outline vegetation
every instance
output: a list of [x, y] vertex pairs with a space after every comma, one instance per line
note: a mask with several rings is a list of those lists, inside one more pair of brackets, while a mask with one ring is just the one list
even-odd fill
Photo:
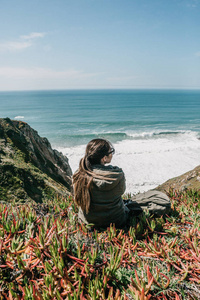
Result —
[[50, 144], [47, 139], [39, 136], [38, 133], [27, 124], [20, 121], [12, 121], [8, 118], [4, 119], [0, 118], [0, 200], [9, 201], [23, 200], [24, 202], [33, 200], [34, 201], [42, 203], [46, 199], [50, 199], [56, 195], [67, 196], [70, 194], [71, 182], [71, 177], [72, 173], [67, 158], [57, 151], [52, 149]]
[[200, 299], [200, 192], [189, 190], [184, 192], [170, 192], [173, 210], [171, 215], [164, 218], [153, 218], [146, 213], [130, 219], [130, 227], [123, 230], [116, 229], [112, 225], [105, 230], [97, 230], [90, 226], [86, 226], [78, 223], [76, 210], [71, 197], [50, 201], [43, 204], [30, 204], [1, 202], [0, 207], [0, 299], [45, 299], [116, 299], [130, 300], [135, 299]]

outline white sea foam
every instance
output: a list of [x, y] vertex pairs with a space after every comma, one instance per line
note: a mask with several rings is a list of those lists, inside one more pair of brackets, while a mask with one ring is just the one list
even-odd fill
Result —
[[15, 117], [13, 118], [15, 119], [24, 119], [24, 116], [17, 116]]
[[158, 136], [159, 138], [162, 134], [163, 135], [171, 134], [169, 135], [176, 134], [174, 135], [178, 134], [182, 134], [189, 133], [190, 135], [191, 131], [179, 130], [178, 131], [162, 130], [162, 131], [158, 129], [158, 130], [149, 131], [139, 132], [135, 132], [137, 133], [129, 132], [128, 130], [127, 135], [127, 136], [131, 137], [135, 139], [140, 138], [150, 138]]
[[[112, 164], [121, 167], [124, 171], [126, 179], [127, 192], [136, 193], [146, 191], [155, 187], [169, 179], [180, 175], [196, 167], [200, 162], [200, 142], [196, 132], [188, 132], [177, 134], [163, 134], [158, 138], [153, 138], [155, 137], [145, 139], [141, 137], [142, 139], [124, 140], [114, 144], [116, 151], [115, 155], [113, 157]], [[56, 148], [68, 157], [73, 173], [78, 167], [79, 161], [84, 155], [85, 149], [85, 145], [68, 148]]]

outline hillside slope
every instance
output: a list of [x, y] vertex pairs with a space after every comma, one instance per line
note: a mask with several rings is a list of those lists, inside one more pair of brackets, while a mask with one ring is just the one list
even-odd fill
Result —
[[30, 127], [27, 123], [19, 121], [13, 121], [7, 118], [3, 119], [0, 119], [0, 200], [34, 200], [37, 202], [41, 202], [45, 199], [57, 194], [62, 195], [68, 195], [71, 189], [71, 178], [72, 172], [67, 157], [57, 151], [52, 149], [49, 141], [45, 138], [40, 137], [36, 131]]
[[164, 191], [168, 191], [171, 189], [182, 191], [189, 189], [200, 190], [200, 165], [198, 166], [192, 170], [184, 174], [174, 178], [170, 179], [164, 183], [160, 185], [155, 189], [157, 190]]

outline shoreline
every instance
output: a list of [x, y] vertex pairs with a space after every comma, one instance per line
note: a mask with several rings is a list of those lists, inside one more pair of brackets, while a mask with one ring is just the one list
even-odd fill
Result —
[[[126, 180], [126, 192], [130, 193], [134, 193], [144, 192], [150, 189], [153, 189], [170, 179], [181, 175], [195, 168], [200, 163], [200, 144], [198, 139], [192, 139], [172, 140], [165, 138], [160, 139], [150, 140], [126, 140], [113, 144], [115, 148], [116, 152], [111, 163], [112, 165], [116, 165], [122, 168], [125, 174]], [[84, 155], [86, 145], [79, 145], [81, 146], [57, 148], [56, 149], [68, 157], [70, 166], [71, 166], [73, 172], [78, 169], [79, 161]]]

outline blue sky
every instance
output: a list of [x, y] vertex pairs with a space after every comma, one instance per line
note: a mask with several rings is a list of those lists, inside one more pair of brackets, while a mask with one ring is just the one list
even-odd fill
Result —
[[0, 90], [24, 90], [61, 89], [142, 88], [182, 88], [195, 89], [200, 87], [200, 0], [51, 0], [1, 0], [0, 18], [1, 22], [0, 37]]

